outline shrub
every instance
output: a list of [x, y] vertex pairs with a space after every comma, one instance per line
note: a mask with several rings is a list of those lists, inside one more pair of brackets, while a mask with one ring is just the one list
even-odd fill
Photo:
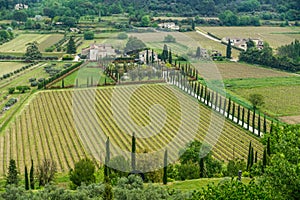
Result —
[[31, 81], [31, 87], [34, 87], [38, 85], [38, 82], [37, 81], [33, 81], [32, 83]]
[[128, 38], [128, 35], [125, 33], [121, 33], [119, 34], [118, 34], [117, 38], [123, 40]]
[[90, 31], [88, 31], [84, 33], [84, 39], [87, 40], [93, 40], [94, 38], [94, 32]]
[[30, 77], [29, 82], [33, 82], [36, 81], [36, 78], [31, 78]]
[[74, 58], [74, 56], [67, 54], [63, 56], [62, 59], [63, 60], [73, 60]]

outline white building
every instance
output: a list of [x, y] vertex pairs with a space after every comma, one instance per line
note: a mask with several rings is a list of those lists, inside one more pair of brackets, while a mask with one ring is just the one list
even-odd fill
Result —
[[178, 26], [173, 22], [168, 22], [164, 23], [158, 24], [159, 28], [164, 29], [179, 30], [180, 29], [179, 26]]
[[92, 44], [91, 43], [90, 47], [83, 49], [81, 53], [82, 55], [86, 55], [88, 59], [92, 61], [96, 61], [102, 58], [109, 57], [115, 57], [116, 55], [115, 49], [110, 45], [108, 44], [94, 44], [96, 43]]
[[15, 6], [15, 10], [17, 10], [28, 9], [28, 5], [20, 3], [21, 4], [16, 4]]
[[224, 42], [228, 42], [229, 39], [232, 45], [233, 46], [246, 50], [247, 50], [247, 42], [250, 40], [252, 40], [255, 44], [258, 49], [263, 49], [263, 41], [261, 39], [255, 38], [239, 38], [233, 37], [231, 38], [227, 37], [222, 39]]

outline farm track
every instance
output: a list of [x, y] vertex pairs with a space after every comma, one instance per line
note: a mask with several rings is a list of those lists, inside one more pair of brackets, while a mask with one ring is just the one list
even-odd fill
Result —
[[[258, 158], [262, 157], [263, 147], [259, 140], [246, 131], [226, 119], [223, 127], [221, 123], [210, 124], [212, 120], [222, 120], [223, 117], [210, 109], [198, 103], [192, 98], [173, 86], [161, 84], [160, 85], [126, 86], [113, 88], [68, 90], [62, 91], [50, 91], [40, 92], [9, 125], [0, 137], [1, 153], [0, 163], [4, 167], [0, 167], [0, 174], [6, 173], [10, 159], [17, 159], [18, 168], [23, 174], [25, 165], [30, 166], [31, 158], [36, 165], [46, 158], [50, 158], [56, 161], [59, 171], [66, 171], [74, 167], [74, 163], [84, 157], [91, 157], [96, 164], [103, 163], [105, 154], [105, 142], [108, 136], [111, 142], [111, 158], [123, 152], [129, 152], [131, 148], [131, 136], [134, 131], [137, 138], [137, 152], [152, 152], [163, 150], [168, 145], [170, 159], [175, 159], [178, 155], [178, 149], [182, 148], [194, 135], [194, 123], [199, 123], [194, 136], [201, 141], [205, 138], [207, 143], [214, 144], [217, 135], [221, 132], [217, 142], [213, 147], [212, 152], [215, 158], [226, 161], [233, 158], [246, 159], [250, 140], [258, 154]], [[180, 104], [176, 96], [187, 103], [186, 109], [190, 115], [183, 121]], [[127, 104], [124, 97], [132, 93], [126, 113], [122, 107]], [[146, 135], [152, 135], [143, 139], [135, 126], [140, 126]], [[199, 106], [200, 113], [199, 120], [197, 110], [188, 104], [190, 100]], [[161, 112], [162, 106], [165, 110], [165, 121], [161, 123]], [[111, 103], [114, 91], [118, 93], [118, 98], [114, 98], [114, 111]], [[113, 114], [118, 111], [118, 120]], [[74, 119], [73, 112], [78, 115]], [[211, 134], [206, 133], [210, 130]], [[176, 138], [178, 142], [174, 143]], [[161, 106], [153, 106], [157, 104]]]

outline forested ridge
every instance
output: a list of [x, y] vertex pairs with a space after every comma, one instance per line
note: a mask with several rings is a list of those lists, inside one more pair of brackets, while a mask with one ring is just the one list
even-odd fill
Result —
[[230, 10], [235, 13], [240, 13], [258, 16], [263, 19], [299, 20], [300, 16], [299, 12], [300, 8], [300, 2], [297, 0], [286, 1], [282, 0], [247, 0], [243, 1], [239, 0], [169, 0], [148, 0], [144, 1], [136, 0], [0, 0], [1, 18], [7, 19], [12, 18], [13, 14], [11, 11], [17, 3], [23, 3], [30, 6], [26, 12], [29, 17], [37, 14], [48, 16], [52, 18], [56, 16], [65, 16], [78, 18], [84, 15], [108, 15], [121, 13], [125, 12], [132, 16], [138, 13], [142, 14], [149, 13], [154, 16], [168, 15], [173, 16], [217, 16], [226, 10]]

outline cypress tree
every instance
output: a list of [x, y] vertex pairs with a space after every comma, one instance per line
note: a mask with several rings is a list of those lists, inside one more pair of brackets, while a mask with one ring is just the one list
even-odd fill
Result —
[[171, 48], [169, 51], [168, 61], [171, 65], [172, 63], [172, 55]]
[[62, 79], [62, 83], [61, 87], [64, 88], [64, 79]]
[[89, 87], [89, 78], [87, 76], [87, 87]]
[[28, 174], [27, 167], [25, 164], [25, 190], [29, 190], [29, 183]]
[[248, 107], [247, 120], [247, 130], [249, 130], [250, 126], [250, 110]]
[[215, 99], [214, 96], [215, 98], [214, 91], [212, 89], [211, 94], [211, 99], [210, 97], [211, 105], [212, 109], [213, 108], [213, 104]]
[[76, 80], [76, 88], [78, 88], [78, 77]]
[[132, 138], [132, 149], [131, 158], [131, 162], [132, 170], [135, 171], [136, 167], [136, 154], [135, 156], [136, 150], [136, 142], [135, 133], [133, 133]]
[[255, 133], [255, 116], [256, 118], [255, 108], [253, 112], [252, 124], [252, 128], [253, 128], [252, 132]]
[[164, 158], [164, 162], [163, 175], [163, 184], [167, 184], [167, 170], [168, 160], [167, 162], [168, 157], [167, 159], [168, 155], [167, 150], [165, 150]]
[[107, 79], [106, 81], [106, 77], [105, 76], [104, 85], [106, 85]]
[[31, 160], [31, 165], [29, 177], [30, 181], [30, 187], [31, 189], [35, 189], [34, 173], [34, 169], [33, 160]]
[[232, 108], [233, 106], [232, 111], [232, 120], [234, 123], [235, 111], [235, 103], [233, 101], [232, 105], [233, 104]]
[[267, 131], [266, 117], [265, 113], [264, 115], [263, 128], [263, 132], [266, 133]]
[[249, 170], [249, 168], [251, 161], [251, 153], [252, 145], [250, 140], [248, 152], [247, 165], [247, 170]]
[[230, 59], [231, 57], [231, 55], [232, 51], [231, 53], [232, 49], [230, 40], [229, 38], [226, 50], [226, 58]]
[[107, 165], [110, 161], [110, 141], [108, 136], [106, 143], [106, 163]]
[[264, 170], [267, 164], [267, 154], [266, 149], [264, 149], [263, 154], [263, 162], [262, 171], [264, 174]]
[[207, 94], [208, 90], [207, 92], [207, 86], [205, 86], [204, 95], [204, 102], [207, 98]]
[[258, 135], [260, 138], [261, 128], [261, 123], [260, 114], [259, 112], [258, 119]]
[[205, 105], [209, 106], [210, 98], [210, 91], [208, 91], [207, 98], [207, 102], [206, 100], [207, 104]]
[[204, 176], [205, 171], [204, 170], [204, 158], [202, 158], [204, 157], [200, 158], [199, 164], [200, 170], [200, 178], [203, 178]]
[[198, 79], [198, 70], [196, 70], [196, 82]]
[[219, 107], [218, 105], [219, 109], [220, 114], [221, 113], [222, 101], [222, 96], [220, 94], [219, 101]]
[[195, 30], [195, 22], [196, 21], [192, 20], [192, 26], [191, 24], [192, 30]]
[[162, 55], [162, 59], [166, 64], [166, 60], [168, 59], [168, 48], [166, 44], [164, 44]]
[[203, 97], [204, 87], [201, 83], [201, 86], [200, 99], [204, 98]]
[[270, 157], [271, 153], [271, 148], [270, 139], [270, 135], [267, 140], [267, 153]]
[[270, 134], [272, 134], [273, 130], [273, 120], [272, 120], [270, 128]]
[[198, 83], [197, 86], [197, 99], [199, 99], [200, 93], [200, 85], [202, 84]]
[[66, 53], [69, 54], [75, 54], [76, 52], [76, 47], [73, 37], [70, 37], [69, 41], [68, 41]]
[[151, 62], [154, 63], [154, 50], [152, 48], [152, 53]]
[[251, 154], [250, 159], [250, 164], [249, 169], [253, 166], [254, 160], [254, 150], [252, 146], [251, 151], [251, 152], [250, 156]]
[[227, 111], [227, 118], [229, 118], [231, 106], [231, 98], [229, 98], [228, 106]]
[[18, 177], [18, 172], [16, 167], [16, 163], [15, 160], [11, 159], [9, 163], [9, 169], [8, 174], [6, 180], [6, 184], [11, 184], [18, 185], [19, 180]]
[[226, 105], [227, 107], [227, 99], [225, 95], [224, 102], [223, 111], [223, 115], [225, 115]]
[[91, 76], [91, 86], [93, 86], [93, 76]]
[[243, 106], [242, 113], [242, 127], [244, 127], [244, 118], [245, 112], [245, 108]]
[[214, 105], [215, 103], [215, 110], [217, 110], [218, 104], [218, 92], [216, 92], [215, 101]]
[[237, 124], [239, 124], [240, 118], [240, 105], [238, 105], [238, 113], [237, 120]]
[[255, 153], [255, 158], [254, 163], [257, 163], [257, 158], [258, 154], [256, 150]]
[[146, 63], [148, 66], [149, 62], [149, 53], [147, 48], [146, 53]]

